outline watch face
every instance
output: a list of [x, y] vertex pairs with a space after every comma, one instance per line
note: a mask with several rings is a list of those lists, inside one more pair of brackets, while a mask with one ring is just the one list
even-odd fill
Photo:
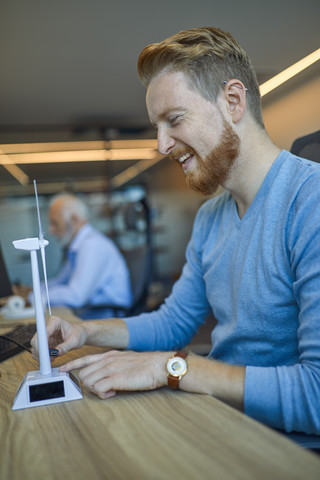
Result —
[[187, 364], [185, 360], [183, 358], [179, 357], [173, 357], [168, 360], [167, 365], [167, 370], [169, 374], [175, 377], [179, 377], [185, 374], [187, 370]]

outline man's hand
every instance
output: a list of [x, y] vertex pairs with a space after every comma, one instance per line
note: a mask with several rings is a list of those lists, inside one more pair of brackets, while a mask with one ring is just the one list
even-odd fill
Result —
[[85, 387], [90, 391], [102, 399], [109, 398], [115, 395], [117, 391], [140, 390], [152, 390], [163, 386], [167, 384], [167, 378], [165, 366], [167, 361], [170, 356], [170, 352], [149, 352], [139, 353], [131, 351], [123, 352], [113, 350], [102, 354], [90, 355], [71, 361], [60, 367], [60, 371], [68, 372], [75, 369], [80, 369], [79, 377]]
[[[174, 352], [151, 352], [117, 351], [113, 350], [105, 353], [85, 356], [71, 361], [60, 367], [60, 371], [67, 372], [74, 370], [80, 370], [78, 375], [84, 387], [102, 399], [113, 397], [119, 391], [126, 391], [151, 390], [167, 385], [166, 363]], [[188, 360], [188, 373], [181, 378], [179, 389], [184, 391], [211, 395], [222, 400], [236, 408], [243, 410], [244, 387], [245, 367], [231, 365], [189, 353]]]
[[[49, 348], [54, 348], [58, 350], [60, 356], [72, 349], [79, 348], [84, 345], [87, 339], [87, 333], [85, 328], [80, 324], [72, 324], [56, 316], [52, 316], [49, 320], [47, 327], [47, 332]], [[39, 359], [39, 352], [37, 334], [35, 334], [31, 341], [33, 359]]]

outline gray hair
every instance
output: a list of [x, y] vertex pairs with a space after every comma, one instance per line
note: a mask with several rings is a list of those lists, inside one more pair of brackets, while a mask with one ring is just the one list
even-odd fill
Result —
[[89, 217], [89, 211], [87, 206], [80, 198], [75, 195], [62, 193], [54, 196], [51, 200], [49, 204], [50, 207], [55, 203], [59, 201], [62, 206], [62, 213], [65, 220], [68, 224], [74, 215], [77, 219], [87, 221]]

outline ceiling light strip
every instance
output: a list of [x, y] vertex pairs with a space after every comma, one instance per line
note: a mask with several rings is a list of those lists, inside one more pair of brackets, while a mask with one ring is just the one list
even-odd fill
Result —
[[30, 180], [30, 178], [17, 166], [13, 164], [2, 165], [21, 185], [25, 185], [29, 184]]
[[5, 163], [3, 163], [3, 167], [22, 185], [26, 185], [30, 182], [30, 178], [24, 173], [22, 169], [17, 166], [10, 158], [10, 156], [4, 154], [0, 148], [0, 156], [5, 158]]
[[299, 61], [294, 64], [278, 74], [272, 78], [260, 85], [260, 93], [262, 97], [276, 88], [314, 63], [320, 59], [320, 48], [319, 48]]
[[9, 154], [11, 155], [0, 154], [0, 164], [5, 165], [14, 163], [17, 164], [36, 164], [55, 163], [88, 162], [95, 161], [97, 162], [111, 160], [109, 161], [128, 160], [153, 160], [158, 154], [156, 150], [148, 148], [140, 148], [138, 149], [125, 149], [103, 150], [92, 150], [44, 152], [29, 153]]
[[140, 139], [138, 140], [126, 140], [98, 141], [56, 142], [36, 143], [8, 144], [4, 144], [0, 145], [2, 152], [8, 154], [36, 153], [53, 152], [76, 151], [86, 150], [84, 151], [102, 150], [107, 151], [120, 149], [128, 151], [138, 149], [150, 149], [157, 150], [157, 139]]
[[112, 178], [110, 184], [112, 188], [118, 188], [122, 186], [140, 174], [144, 171], [150, 168], [161, 160], [165, 157], [158, 153], [154, 159], [146, 160], [142, 160]]

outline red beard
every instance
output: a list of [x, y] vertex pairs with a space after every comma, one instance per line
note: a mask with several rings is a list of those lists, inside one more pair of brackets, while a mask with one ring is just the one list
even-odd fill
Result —
[[[194, 150], [192, 152], [196, 158], [197, 164], [196, 168], [192, 171], [186, 171], [186, 180], [188, 185], [195, 191], [203, 195], [212, 195], [227, 179], [231, 169], [239, 153], [240, 139], [229, 124], [224, 119], [224, 129], [219, 143], [204, 159], [198, 156]], [[177, 151], [173, 154], [169, 156], [177, 158]], [[189, 149], [184, 151], [190, 152]]]

